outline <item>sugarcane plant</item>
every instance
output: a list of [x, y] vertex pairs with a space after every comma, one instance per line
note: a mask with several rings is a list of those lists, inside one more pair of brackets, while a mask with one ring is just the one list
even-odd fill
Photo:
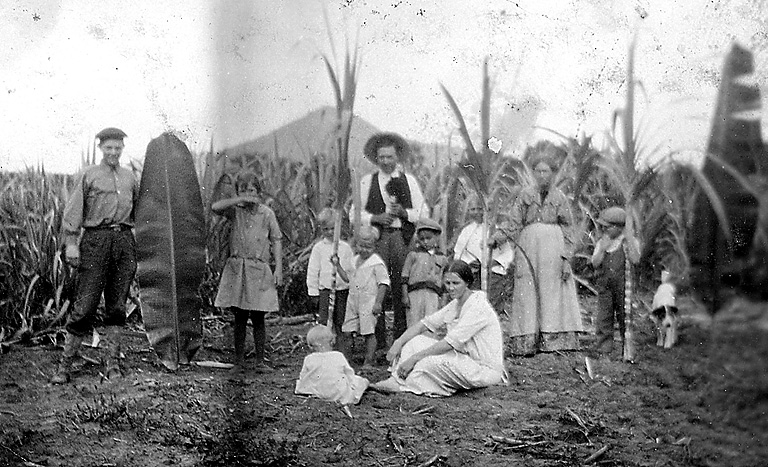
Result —
[[[658, 203], [658, 197], [648, 196], [649, 192], [657, 191], [660, 177], [673, 163], [673, 157], [678, 151], [672, 150], [662, 154], [663, 143], [652, 143], [649, 135], [653, 132], [647, 119], [641, 119], [637, 129], [634, 124], [636, 88], [640, 83], [636, 80], [634, 71], [636, 40], [636, 35], [630, 40], [627, 65], [627, 87], [624, 107], [614, 113], [614, 123], [611, 134], [607, 138], [610, 146], [609, 153], [604, 155], [599, 161], [600, 169], [608, 178], [610, 187], [616, 191], [626, 213], [626, 233], [635, 237], [643, 245], [655, 240], [645, 236], [651, 229], [636, 229], [635, 226], [640, 226], [639, 219], [650, 213], [654, 200]], [[633, 362], [637, 359], [634, 339], [635, 301], [633, 295], [636, 289], [635, 276], [636, 269], [625, 249], [625, 298], [624, 302], [625, 324], [625, 332], [623, 338], [623, 361]], [[707, 193], [713, 193], [712, 187], [697, 170], [690, 171]], [[618, 142], [617, 133], [621, 136], [623, 145]], [[617, 127], [618, 120], [622, 124]]]
[[[514, 184], [519, 182], [521, 177], [513, 163], [513, 159], [504, 157], [501, 151], [492, 149], [493, 145], [490, 134], [490, 117], [491, 85], [488, 70], [488, 56], [483, 62], [483, 71], [480, 116], [481, 148], [476, 150], [465, 121], [459, 108], [451, 94], [444, 85], [440, 85], [444, 95], [457, 120], [459, 132], [465, 144], [465, 156], [457, 162], [460, 175], [466, 180], [467, 184], [476, 195], [482, 207], [483, 215], [483, 234], [481, 268], [481, 290], [488, 292], [488, 274], [490, 262], [490, 250], [488, 246], [498, 206], [494, 208], [493, 200], [498, 197], [501, 191], [511, 191]], [[510, 169], [515, 174], [510, 181], [508, 177]], [[538, 283], [534, 276], [534, 284], [538, 291]], [[513, 244], [515, 239], [509, 239]]]
[[[332, 32], [325, 9], [324, 14], [334, 62], [326, 54], [321, 53], [322, 60], [325, 64], [334, 94], [337, 124], [335, 130], [335, 146], [337, 158], [337, 174], [334, 204], [335, 215], [332, 256], [337, 258], [339, 244], [341, 236], [342, 220], [346, 201], [349, 195], [350, 181], [349, 158], [348, 154], [351, 129], [354, 113], [354, 104], [358, 80], [358, 71], [360, 64], [360, 59], [358, 55], [357, 40], [351, 52], [348, 42], [345, 47], [344, 66], [342, 71], [335, 63], [337, 58]], [[333, 274], [329, 297], [328, 310], [328, 326], [332, 329], [335, 299], [336, 274]], [[354, 231], [358, 231], [358, 225], [353, 225]], [[359, 200], [355, 200], [356, 206], [360, 206]]]

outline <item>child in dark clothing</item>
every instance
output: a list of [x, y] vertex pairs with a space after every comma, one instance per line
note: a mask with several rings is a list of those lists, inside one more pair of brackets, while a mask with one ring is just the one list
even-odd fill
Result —
[[404, 264], [402, 273], [403, 303], [406, 308], [406, 320], [409, 328], [425, 317], [437, 311], [440, 307], [441, 297], [443, 289], [442, 279], [443, 271], [448, 263], [447, 257], [437, 249], [437, 239], [442, 230], [438, 223], [430, 219], [422, 219], [417, 223], [416, 230], [418, 245], [416, 249], [408, 253]]
[[603, 226], [603, 233], [596, 245], [592, 256], [591, 262], [597, 273], [596, 285], [599, 293], [596, 326], [596, 338], [593, 351], [609, 354], [613, 348], [614, 318], [618, 321], [620, 334], [623, 342], [625, 333], [625, 296], [629, 263], [637, 264], [640, 257], [640, 243], [634, 236], [631, 228], [625, 228], [626, 222], [626, 214], [624, 209], [616, 206], [603, 210], [597, 223]]

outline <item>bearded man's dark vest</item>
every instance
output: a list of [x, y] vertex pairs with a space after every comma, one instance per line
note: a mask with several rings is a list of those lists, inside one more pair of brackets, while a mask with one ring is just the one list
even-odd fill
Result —
[[[371, 177], [371, 182], [367, 200], [364, 209], [372, 214], [383, 214], [386, 210], [386, 205], [382, 197], [378, 177], [378, 172], [374, 172]], [[388, 185], [391, 183], [397, 187], [395, 197], [402, 206], [407, 209], [413, 209], [410, 190], [406, 177], [404, 173], [400, 173], [398, 177], [393, 177]], [[402, 226], [401, 233], [405, 244], [408, 245], [412, 239], [415, 229], [415, 225], [411, 222], [405, 219], [401, 219]], [[381, 230], [386, 226], [372, 224]], [[395, 179], [395, 183], [391, 182]]]

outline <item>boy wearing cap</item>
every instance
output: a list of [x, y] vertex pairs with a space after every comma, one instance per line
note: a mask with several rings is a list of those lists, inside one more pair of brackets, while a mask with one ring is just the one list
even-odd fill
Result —
[[[336, 337], [337, 350], [347, 355], [348, 351], [346, 340], [342, 333], [342, 327], [345, 317], [349, 288], [349, 283], [337, 273], [336, 268], [333, 263], [333, 238], [336, 215], [332, 209], [328, 208], [322, 210], [318, 216], [318, 221], [321, 237], [312, 248], [309, 260], [306, 279], [308, 293], [313, 311], [318, 318], [318, 324], [329, 325], [329, 300], [331, 288], [335, 290], [334, 310], [330, 325]], [[340, 239], [337, 253], [338, 259], [344, 269], [352, 271], [353, 267], [353, 254], [352, 249], [346, 241]]]
[[77, 270], [79, 280], [76, 300], [66, 325], [67, 332], [63, 354], [56, 372], [50, 380], [55, 384], [63, 384], [69, 381], [72, 363], [85, 336], [91, 333], [102, 292], [105, 299], [105, 313], [103, 323], [106, 328], [105, 337], [108, 350], [105, 375], [109, 378], [122, 376], [119, 364], [120, 348], [120, 327], [125, 324], [125, 305], [137, 266], [135, 240], [131, 230], [134, 226], [134, 207], [138, 198], [139, 188], [132, 171], [119, 165], [119, 161], [124, 145], [123, 140], [127, 135], [119, 128], [107, 128], [96, 134], [103, 157], [101, 163], [85, 168], [78, 178], [74, 189], [65, 207], [62, 222], [66, 262]]
[[594, 349], [597, 353], [609, 354], [613, 348], [614, 318], [618, 321], [620, 334], [623, 341], [625, 333], [625, 314], [624, 306], [626, 279], [629, 263], [638, 264], [640, 257], [640, 244], [633, 234], [631, 225], [626, 225], [626, 214], [623, 208], [617, 207], [611, 207], [602, 211], [597, 222], [602, 226], [603, 233], [596, 245], [590, 262], [596, 270], [596, 284], [598, 292], [598, 308], [595, 326], [596, 330], [596, 337]]
[[415, 250], [409, 252], [405, 260], [402, 272], [402, 295], [403, 305], [406, 309], [407, 327], [411, 327], [422, 319], [438, 310], [443, 290], [442, 279], [443, 272], [448, 263], [447, 257], [437, 249], [437, 241], [442, 230], [439, 224], [433, 220], [427, 218], [419, 220], [416, 227], [417, 245]]

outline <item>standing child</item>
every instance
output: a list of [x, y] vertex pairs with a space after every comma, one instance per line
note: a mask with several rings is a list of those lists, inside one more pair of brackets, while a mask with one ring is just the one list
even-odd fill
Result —
[[[252, 172], [238, 174], [235, 184], [236, 196], [213, 203], [212, 210], [216, 213], [228, 217], [233, 223], [230, 239], [230, 255], [223, 269], [216, 299], [215, 306], [229, 308], [235, 316], [234, 335], [235, 358], [233, 372], [242, 372], [244, 362], [246, 329], [248, 318], [252, 320], [256, 363], [258, 367], [265, 367], [264, 350], [266, 334], [265, 325], [265, 313], [279, 310], [276, 286], [282, 285], [282, 261], [281, 232], [273, 210], [262, 204], [260, 184]], [[271, 257], [276, 262], [274, 276], [269, 264]]]
[[430, 315], [439, 309], [443, 290], [442, 278], [444, 269], [448, 264], [448, 258], [437, 249], [437, 243], [442, 230], [439, 224], [433, 220], [425, 218], [418, 221], [416, 228], [417, 244], [416, 249], [408, 253], [403, 267], [402, 276], [403, 281], [402, 290], [403, 303], [406, 308], [407, 325], [409, 328], [418, 322], [426, 316]]
[[[348, 355], [348, 342], [342, 331], [342, 326], [344, 322], [349, 291], [349, 282], [336, 273], [336, 266], [332, 263], [335, 214], [332, 209], [326, 208], [318, 216], [318, 223], [321, 230], [321, 238], [312, 248], [309, 260], [306, 281], [308, 293], [315, 314], [318, 318], [318, 324], [331, 325], [336, 338], [337, 349]], [[351, 247], [345, 240], [339, 240], [337, 256], [343, 269], [352, 271], [353, 267], [353, 253]], [[333, 315], [329, 324], [329, 299], [332, 286], [335, 291], [335, 298]]]
[[634, 236], [630, 228], [625, 229], [626, 215], [624, 209], [617, 207], [611, 207], [602, 211], [598, 222], [603, 228], [603, 232], [595, 247], [591, 260], [597, 274], [596, 284], [598, 292], [598, 307], [596, 323], [596, 338], [594, 349], [597, 353], [609, 353], [613, 350], [614, 317], [618, 323], [622, 341], [625, 335], [625, 293], [627, 261], [636, 264], [640, 257], [640, 243]]
[[377, 346], [375, 331], [377, 319], [381, 315], [384, 298], [391, 284], [386, 266], [382, 258], [374, 252], [375, 246], [379, 236], [378, 229], [370, 226], [364, 226], [360, 228], [355, 249], [357, 254], [353, 259], [353, 271], [346, 271], [341, 265], [338, 258], [333, 258], [339, 274], [350, 283], [350, 289], [347, 305], [345, 321], [342, 327], [343, 333], [356, 333], [365, 337], [365, 355], [363, 367], [367, 369], [372, 368], [375, 363], [375, 353]]
[[314, 395], [324, 400], [338, 403], [342, 405], [358, 404], [369, 383], [367, 379], [356, 375], [343, 354], [333, 350], [334, 336], [329, 327], [322, 325], [316, 325], [309, 330], [306, 339], [313, 352], [305, 357], [299, 379], [296, 383], [295, 390], [296, 394]]
[[[472, 289], [479, 290], [481, 286], [481, 269], [483, 242], [486, 236], [484, 227], [482, 222], [483, 210], [480, 200], [477, 196], [471, 196], [467, 208], [467, 215], [469, 222], [461, 231], [455, 243], [453, 259], [463, 261], [469, 265], [473, 272], [473, 283], [469, 285]], [[489, 280], [488, 300], [497, 312], [502, 311], [504, 298], [501, 293], [504, 291], [507, 272], [514, 259], [514, 250], [511, 245], [498, 230], [497, 236], [488, 240], [491, 248], [491, 264]]]

